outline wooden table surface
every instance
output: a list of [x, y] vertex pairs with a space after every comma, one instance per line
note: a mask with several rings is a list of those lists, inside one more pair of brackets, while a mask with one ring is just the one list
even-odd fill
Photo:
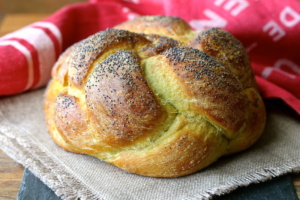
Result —
[[[7, 200], [16, 199], [22, 178], [23, 173], [24, 169], [20, 164], [18, 164], [10, 158], [2, 151], [0, 149], [0, 200]], [[0, 36], [16, 30], [27, 25], [40, 20], [48, 16], [48, 14], [10, 14], [0, 16]], [[295, 186], [298, 197], [300, 200], [300, 174], [296, 175], [293, 175], [293, 183]]]

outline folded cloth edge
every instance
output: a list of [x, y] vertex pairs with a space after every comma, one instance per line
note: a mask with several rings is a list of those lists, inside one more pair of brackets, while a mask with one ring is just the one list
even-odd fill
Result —
[[[0, 148], [10, 157], [20, 164], [27, 168], [37, 177], [44, 183], [50, 187], [55, 193], [63, 199], [76, 199], [80, 198], [95, 199], [99, 199], [98, 195], [92, 195], [94, 194], [87, 195], [86, 191], [89, 191], [88, 186], [81, 184], [81, 182], [73, 178], [69, 172], [57, 166], [57, 163], [53, 162], [49, 157], [44, 154], [44, 151], [33, 142], [32, 138], [21, 138], [17, 136], [19, 131], [16, 127], [4, 118], [0, 110]], [[72, 182], [67, 180], [72, 177]], [[68, 183], [68, 188], [63, 184]], [[76, 188], [76, 190], [72, 190], [71, 188]], [[61, 174], [61, 176], [55, 175], [56, 174]], [[35, 154], [40, 156], [35, 156]], [[29, 149], [25, 151], [25, 149]]]

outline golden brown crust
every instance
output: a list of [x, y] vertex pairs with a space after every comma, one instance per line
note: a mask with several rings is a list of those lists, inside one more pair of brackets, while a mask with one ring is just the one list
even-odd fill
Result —
[[192, 31], [190, 27], [185, 21], [180, 18], [176, 17], [156, 16], [142, 16], [129, 21], [123, 23], [114, 27], [116, 29], [130, 30], [130, 31], [139, 33], [148, 34], [155, 34], [172, 38], [178, 40], [185, 40], [185, 37], [188, 37], [189, 34], [192, 34]]
[[199, 170], [215, 161], [220, 153], [226, 152], [227, 144], [227, 140], [217, 134], [214, 127], [204, 121], [203, 123], [199, 123], [190, 118], [188, 118], [183, 115], [179, 114], [174, 121], [170, 129], [165, 133], [166, 137], [156, 142], [155, 146], [141, 150], [137, 152], [130, 152], [126, 151], [122, 152], [113, 160], [109, 161], [110, 163], [114, 164], [123, 169], [132, 173], [142, 174], [144, 175], [156, 177], [176, 177], [190, 174]]
[[166, 62], [170, 67], [169, 71], [176, 71], [176, 79], [182, 84], [187, 95], [187, 98], [200, 100], [198, 101], [192, 101], [188, 107], [192, 108], [192, 112], [196, 115], [202, 114], [223, 128], [229, 133], [226, 135], [232, 135], [240, 129], [245, 121], [245, 113], [247, 113], [247, 105], [246, 96], [243, 89], [240, 85], [238, 80], [232, 73], [213, 57], [211, 57], [199, 50], [185, 47], [178, 47], [167, 50], [164, 54], [166, 57]]
[[72, 85], [76, 86], [80, 86], [82, 85], [87, 74], [90, 69], [91, 64], [100, 56], [106, 52], [112, 49], [117, 49], [121, 48], [123, 49], [130, 48], [134, 48], [135, 45], [139, 43], [147, 44], [148, 43], [147, 39], [136, 34], [131, 34], [126, 31], [117, 31], [113, 29], [108, 29], [107, 31], [99, 32], [93, 35], [77, 44], [77, 45], [69, 55], [71, 61], [69, 67], [69, 79]]
[[147, 84], [140, 66], [140, 60], [137, 53], [130, 51], [123, 50], [114, 54], [97, 66], [91, 74], [86, 86], [85, 90], [87, 106], [87, 111], [90, 116], [91, 122], [97, 124], [97, 132], [101, 133], [104, 142], [112, 146], [121, 146], [128, 145], [140, 138], [149, 134], [154, 131], [156, 126], [159, 125], [166, 120], [166, 112], [158, 102]]
[[199, 49], [209, 55], [214, 57], [224, 64], [223, 65], [232, 71], [239, 79], [242, 83], [245, 88], [252, 87], [256, 87], [255, 82], [253, 78], [253, 74], [247, 54], [242, 44], [229, 33], [221, 29], [215, 28], [205, 30], [194, 36], [194, 38], [190, 42], [190, 46], [194, 48]]
[[157, 177], [177, 177], [195, 172], [209, 165], [224, 155], [244, 150], [253, 144], [263, 132], [266, 116], [263, 102], [257, 90], [248, 58], [241, 44], [231, 34], [219, 29], [210, 29], [197, 33], [192, 31], [186, 22], [178, 18], [158, 16], [138, 18], [120, 25], [115, 29], [110, 29], [96, 34], [70, 47], [59, 59], [52, 71], [52, 79], [45, 94], [45, 114], [49, 132], [56, 143], [67, 151], [92, 155], [132, 173]]

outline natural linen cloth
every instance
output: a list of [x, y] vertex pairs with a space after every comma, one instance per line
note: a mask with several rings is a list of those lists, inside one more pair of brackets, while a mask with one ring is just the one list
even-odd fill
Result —
[[113, 27], [117, 24], [141, 15], [167, 15], [180, 17], [187, 21], [193, 29], [200, 30], [210, 27], [220, 27], [230, 32], [243, 43], [251, 59], [251, 64], [254, 70], [260, 89], [264, 98], [281, 98], [300, 115], [300, 92], [299, 88], [300, 82], [300, 4], [300, 0], [267, 0], [261, 1], [249, 0], [134, 0], [90, 0], [89, 2], [67, 6], [45, 19], [30, 25], [20, 30], [0, 38], [0, 95], [9, 95], [44, 86], [49, 81], [51, 68], [61, 52], [74, 43], [98, 31]]
[[30, 170], [56, 193], [64, 199], [79, 199], [132, 200], [145, 200], [162, 199], [166, 200], [187, 199], [208, 199], [213, 195], [226, 193], [240, 186], [245, 186], [251, 183], [264, 181], [289, 172], [300, 172], [300, 158], [299, 154], [300, 144], [300, 124], [298, 119], [277, 111], [273, 108], [269, 109], [266, 129], [260, 140], [250, 149], [240, 153], [223, 158], [207, 168], [191, 175], [179, 178], [152, 178], [128, 173], [112, 165], [90, 156], [66, 152], [54, 143], [47, 132], [43, 112], [43, 98], [44, 90], [40, 89], [23, 94], [0, 99], [0, 146], [7, 154]]

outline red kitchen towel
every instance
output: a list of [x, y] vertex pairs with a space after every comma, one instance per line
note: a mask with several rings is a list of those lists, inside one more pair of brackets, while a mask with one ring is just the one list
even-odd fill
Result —
[[300, 115], [300, 0], [266, 0], [262, 1], [256, 0], [176, 0], [90, 0], [89, 2], [71, 5], [58, 11], [48, 18], [30, 25], [0, 38], [0, 95], [10, 95], [45, 86], [49, 80], [52, 66], [62, 51], [74, 43], [98, 31], [113, 27], [117, 24], [141, 15], [165, 15], [181, 17], [189, 23], [193, 29], [197, 30], [212, 27], [220, 27], [230, 32], [243, 43], [250, 57], [259, 87], [264, 98], [281, 98]]

